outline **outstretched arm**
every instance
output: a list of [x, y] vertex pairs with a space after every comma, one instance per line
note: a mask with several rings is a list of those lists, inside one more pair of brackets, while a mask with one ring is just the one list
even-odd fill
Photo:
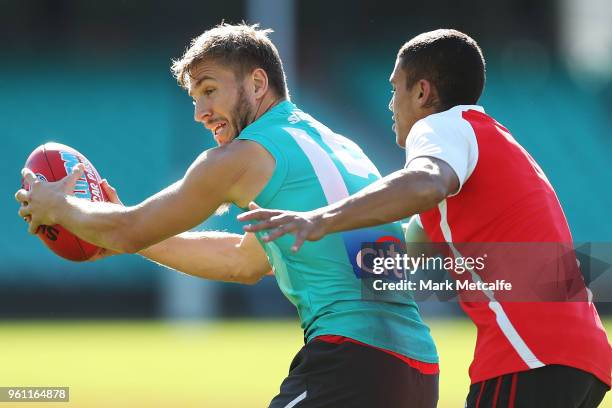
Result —
[[452, 168], [444, 161], [429, 157], [418, 157], [411, 161], [406, 168], [398, 171], [372, 184], [355, 194], [328, 206], [305, 213], [277, 210], [260, 209], [255, 206], [251, 206], [252, 211], [242, 214], [237, 218], [241, 221], [261, 221], [256, 224], [245, 225], [244, 230], [250, 232], [273, 229], [265, 240], [270, 241], [288, 233], [293, 233], [297, 236], [292, 250], [297, 251], [305, 240], [317, 240], [330, 233], [367, 227], [393, 222], [430, 209], [459, 188], [459, 180]]
[[193, 163], [182, 179], [137, 205], [124, 207], [116, 204], [100, 202], [94, 203], [77, 198], [71, 195], [74, 183], [80, 175], [78, 171], [55, 183], [48, 183], [37, 180], [30, 170], [24, 169], [24, 177], [30, 185], [30, 191], [22, 190], [17, 192], [16, 199], [24, 204], [19, 211], [21, 217], [31, 217], [29, 231], [34, 234], [40, 224], [50, 225], [59, 224], [81, 238], [95, 245], [120, 252], [134, 253], [177, 234], [195, 227], [211, 215], [222, 203], [234, 201], [238, 195], [242, 175], [248, 172], [247, 166], [253, 161], [247, 159], [250, 150], [247, 144], [233, 143], [227, 146], [206, 151]]
[[[139, 252], [139, 254], [161, 265], [186, 274], [207, 279], [248, 284], [253, 284], [259, 281], [263, 275], [269, 273], [271, 268], [264, 250], [253, 234], [247, 234], [241, 235], [223, 232], [211, 231], [202, 232], [186, 232], [167, 239]], [[105, 179], [100, 184], [104, 190], [110, 202], [123, 205], [116, 191]], [[112, 251], [105, 250], [95, 259], [116, 254]]]

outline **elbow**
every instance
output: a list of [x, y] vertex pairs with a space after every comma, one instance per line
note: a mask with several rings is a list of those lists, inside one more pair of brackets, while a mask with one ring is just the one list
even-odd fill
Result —
[[262, 277], [261, 275], [252, 274], [247, 276], [243, 276], [240, 282], [241, 283], [247, 285], [251, 285], [251, 286], [256, 284], [260, 281]]
[[263, 276], [262, 274], [259, 274], [251, 272], [247, 273], [242, 273], [235, 277], [235, 278], [234, 282], [252, 286], [256, 284], [260, 281]]
[[258, 283], [264, 275], [266, 273], [261, 273], [251, 266], [253, 265], [245, 264], [234, 269], [236, 272], [230, 276], [231, 281], [237, 283], [248, 285], [254, 285]]
[[241, 244], [232, 245], [227, 254], [225, 254], [230, 263], [225, 265], [226, 271], [231, 270], [230, 274], [226, 276], [227, 280], [234, 283], [238, 283], [246, 285], [256, 285], [269, 270], [270, 266], [266, 258], [260, 259], [257, 253], [253, 253], [248, 247]]
[[427, 177], [427, 180], [424, 180], [419, 189], [417, 195], [420, 209], [419, 212], [428, 210], [435, 207], [448, 196], [447, 190], [438, 180]]

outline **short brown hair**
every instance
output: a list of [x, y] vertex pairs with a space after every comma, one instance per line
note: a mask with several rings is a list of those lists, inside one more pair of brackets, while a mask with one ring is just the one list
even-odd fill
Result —
[[420, 79], [425, 79], [431, 82], [437, 90], [439, 101], [439, 107], [441, 111], [449, 109], [457, 105], [469, 105], [476, 104], [482, 93], [485, 82], [485, 62], [481, 50], [476, 41], [466, 34], [452, 29], [440, 29], [418, 35], [403, 45], [398, 54], [400, 64], [407, 76], [406, 84], [409, 89]]
[[267, 35], [274, 30], [268, 29], [259, 29], [259, 24], [249, 25], [244, 23], [235, 25], [222, 23], [192, 40], [189, 47], [180, 59], [174, 60], [171, 69], [180, 86], [188, 89], [191, 77], [190, 72], [193, 67], [204, 60], [212, 60], [219, 61], [233, 68], [235, 73], [241, 77], [257, 68], [263, 69], [267, 74], [270, 86], [282, 97], [287, 97], [288, 94], [285, 75], [278, 51]]

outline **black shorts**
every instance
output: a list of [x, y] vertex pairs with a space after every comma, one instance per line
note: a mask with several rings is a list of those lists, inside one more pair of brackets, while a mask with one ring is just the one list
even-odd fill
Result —
[[466, 402], [466, 408], [594, 408], [598, 406], [608, 390], [608, 386], [591, 374], [575, 368], [559, 365], [550, 365], [544, 367], [505, 375], [478, 383], [472, 384]]
[[270, 402], [270, 408], [400, 408], [435, 408], [438, 400], [438, 374], [423, 374], [398, 358], [374, 348], [349, 342], [335, 344], [315, 339], [302, 348], [291, 363], [289, 374], [280, 386], [280, 393]]

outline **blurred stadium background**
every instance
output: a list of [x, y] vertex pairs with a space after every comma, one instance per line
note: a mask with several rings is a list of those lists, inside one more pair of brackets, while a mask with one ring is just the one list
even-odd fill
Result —
[[[431, 2], [287, 0], [166, 1], [126, 0], [87, 2], [72, 0], [4, 0], [0, 2], [0, 128], [5, 150], [0, 175], [2, 231], [0, 238], [0, 356], [0, 386], [71, 386], [71, 403], [56, 406], [97, 407], [254, 407], [265, 406], [276, 391], [303, 339], [292, 307], [280, 294], [272, 277], [252, 287], [204, 281], [165, 270], [137, 256], [121, 256], [95, 263], [74, 264], [56, 257], [27, 232], [12, 197], [19, 184], [19, 171], [31, 150], [46, 141], [57, 141], [78, 148], [117, 189], [124, 202], [133, 205], [182, 176], [191, 161], [214, 142], [207, 131], [193, 121], [191, 100], [176, 85], [169, 72], [170, 59], [179, 57], [190, 39], [221, 21], [259, 23], [276, 31], [272, 36], [283, 57], [294, 102], [338, 132], [357, 140], [385, 175], [403, 163], [403, 152], [394, 146], [387, 81], [399, 46], [413, 35], [435, 28], [452, 27], [469, 33], [481, 44], [488, 62], [488, 78], [481, 105], [510, 129], [541, 165], [558, 192], [576, 241], [612, 242], [612, 224], [607, 216], [612, 200], [609, 177], [612, 148], [612, 5], [608, 0], [474, 0], [468, 4], [449, 0]], [[441, 353], [441, 408], [462, 406], [467, 388], [467, 367], [473, 351], [474, 329], [462, 317], [456, 304], [423, 303], [421, 307]], [[204, 223], [201, 228], [240, 231], [232, 213]], [[601, 314], [611, 313], [610, 303], [600, 303]], [[612, 407], [610, 396], [602, 406]], [[609, 331], [612, 321], [604, 316]]]

